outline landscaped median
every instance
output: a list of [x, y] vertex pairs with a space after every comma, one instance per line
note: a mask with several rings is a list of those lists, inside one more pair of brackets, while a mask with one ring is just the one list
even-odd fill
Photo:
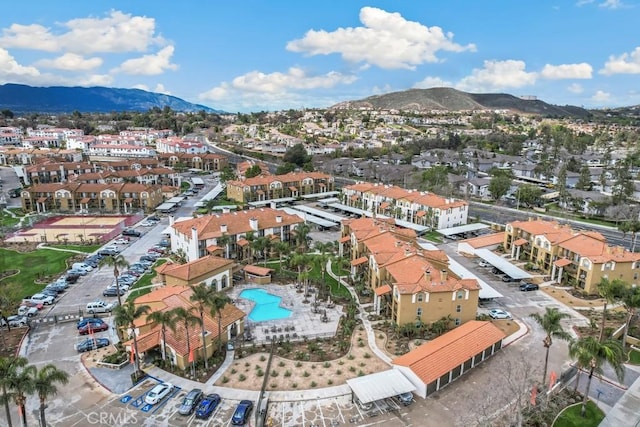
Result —
[[152, 288], [152, 281], [157, 275], [155, 268], [167, 262], [167, 259], [162, 258], [155, 262], [151, 268], [151, 271], [141, 276], [137, 282], [132, 286], [131, 291], [127, 298], [127, 300], [133, 299], [151, 292]]

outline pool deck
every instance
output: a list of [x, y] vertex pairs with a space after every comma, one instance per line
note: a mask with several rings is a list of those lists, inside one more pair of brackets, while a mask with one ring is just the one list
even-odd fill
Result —
[[[315, 293], [309, 297], [310, 303], [303, 304], [304, 293], [298, 293], [295, 284], [271, 284], [261, 285], [249, 283], [235, 286], [228, 295], [235, 300], [235, 305], [247, 314], [245, 330], [249, 330], [256, 343], [270, 342], [266, 337], [296, 340], [306, 336], [307, 338], [334, 336], [337, 330], [340, 318], [343, 314], [342, 305], [328, 306], [327, 301], [319, 302], [316, 313], [314, 313], [313, 303], [315, 299]], [[244, 289], [259, 288], [282, 298], [281, 307], [291, 310], [292, 312], [290, 317], [282, 319], [254, 322], [248, 319], [248, 315], [255, 305], [254, 301], [238, 297]], [[325, 310], [327, 319], [323, 322], [322, 318]]]

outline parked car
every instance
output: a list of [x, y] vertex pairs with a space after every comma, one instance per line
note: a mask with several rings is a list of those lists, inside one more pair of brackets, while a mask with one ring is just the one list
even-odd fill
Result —
[[152, 221], [148, 221], [146, 220], [142, 222], [139, 225], [143, 227], [151, 227], [156, 225], [156, 223]]
[[221, 399], [219, 395], [214, 393], [206, 395], [199, 404], [197, 408], [195, 417], [199, 419], [208, 419], [213, 413], [219, 404]]
[[79, 329], [86, 326], [87, 324], [91, 323], [94, 327], [101, 324], [105, 323], [102, 319], [98, 318], [89, 317], [81, 320], [77, 322], [77, 328]]
[[183, 399], [178, 411], [182, 415], [190, 415], [192, 414], [203, 397], [203, 393], [201, 389], [195, 388], [190, 391], [187, 394]]
[[356, 398], [355, 400], [357, 405], [362, 409], [362, 410], [367, 411], [373, 408], [373, 402], [369, 402], [365, 403], [361, 402], [360, 400]]
[[126, 229], [121, 232], [122, 236], [130, 236], [135, 237], [139, 237], [143, 234], [141, 232], [134, 229]]
[[505, 275], [500, 279], [504, 282], [514, 282], [517, 280], [508, 275]]
[[492, 268], [492, 273], [496, 274], [498, 275], [503, 274], [501, 270], [495, 267]]
[[493, 309], [489, 311], [489, 316], [493, 319], [509, 319], [512, 317], [510, 313], [504, 310], [500, 309]]
[[253, 402], [248, 400], [242, 400], [236, 407], [232, 417], [231, 422], [234, 425], [244, 425], [246, 422], [253, 408]]
[[142, 261], [146, 261], [154, 263], [159, 257], [159, 254], [155, 253], [148, 253], [148, 254], [141, 256], [140, 259]]
[[153, 387], [146, 395], [144, 399], [146, 404], [154, 405], [158, 403], [169, 394], [170, 394], [173, 389], [173, 385], [169, 383], [162, 383]]
[[105, 331], [109, 329], [109, 325], [108, 324], [103, 322], [104, 323], [96, 323], [98, 324], [88, 323], [79, 329], [78, 327], [78, 333], [81, 335], [86, 335], [92, 333], [98, 332]]
[[104, 250], [112, 252], [115, 252], [116, 254], [121, 252], [121, 249], [116, 245], [112, 245], [114, 244], [106, 246], [102, 249]]
[[43, 304], [41, 303], [37, 303], [30, 300], [22, 300], [24, 301], [20, 304], [23, 306], [30, 307], [35, 307], [39, 310], [41, 310], [43, 308]]
[[54, 300], [54, 297], [52, 296], [41, 293], [37, 293], [30, 298], [31, 302], [37, 303], [41, 303], [45, 305], [49, 305], [53, 304]]
[[125, 292], [129, 290], [131, 286], [130, 285], [130, 284], [122, 282], [118, 282], [118, 284], [117, 284], [114, 282], [107, 287], [107, 289], [114, 288], [112, 289], [116, 289], [118, 288], [125, 291]]
[[523, 282], [519, 287], [520, 291], [532, 291], [539, 290], [539, 285], [527, 282]]
[[483, 260], [478, 263], [478, 265], [481, 267], [489, 267], [491, 264], [486, 261]]
[[75, 273], [67, 272], [66, 276], [65, 274], [65, 279], [67, 283], [72, 284], [76, 283], [80, 277], [80, 275]]
[[102, 296], [103, 295], [105, 297], [115, 297], [119, 295], [122, 296], [127, 292], [122, 289], [121, 288], [119, 293], [116, 288], [106, 288], [103, 292]]
[[397, 395], [397, 400], [405, 406], [409, 406], [413, 401], [414, 400], [413, 395], [411, 392], [408, 392]]
[[72, 276], [76, 276], [80, 277], [88, 275], [86, 270], [71, 269], [67, 271], [67, 276], [71, 275]]
[[159, 243], [158, 245], [162, 247], [166, 248], [170, 246], [170, 241], [166, 239], [162, 239]]
[[77, 344], [76, 349], [79, 352], [84, 352], [93, 350], [105, 347], [111, 344], [108, 338], [88, 338]]
[[4, 319], [0, 319], [0, 326], [4, 327], [8, 326], [6, 325], [8, 324], [10, 328], [23, 327], [27, 326], [28, 322], [26, 316], [13, 315], [12, 316], [8, 316], [6, 322]]
[[34, 316], [38, 315], [39, 311], [37, 307], [30, 307], [23, 305], [21, 305], [18, 309], [18, 313], [16, 313], [20, 316], [34, 317]]
[[128, 238], [124, 237], [121, 237], [117, 239], [112, 243], [117, 244], [129, 244], [130, 242]]
[[115, 308], [115, 304], [111, 303], [107, 303], [103, 301], [99, 300], [97, 301], [89, 302], [86, 306], [86, 311], [91, 314], [96, 313], [106, 313], [110, 312]]

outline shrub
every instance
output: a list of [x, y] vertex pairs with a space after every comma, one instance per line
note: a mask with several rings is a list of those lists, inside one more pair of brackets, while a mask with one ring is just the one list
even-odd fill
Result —
[[359, 365], [360, 367], [364, 367], [366, 364], [364, 362], [360, 362]]
[[289, 377], [291, 376], [291, 372], [290, 370], [286, 370], [284, 374], [285, 377]]
[[310, 366], [312, 367], [310, 368], [315, 369], [316, 367], [316, 365], [314, 364]]
[[325, 368], [329, 368], [331, 365], [332, 364], [328, 362], [324, 362], [323, 367]]
[[279, 367], [284, 367], [285, 365], [284, 361], [280, 361], [278, 364]]
[[272, 376], [270, 377], [277, 377], [279, 374], [277, 370], [276, 372], [275, 368], [274, 370], [272, 370], [270, 375]]
[[336, 371], [336, 375], [341, 375], [342, 373], [343, 372], [339, 369], [337, 370]]
[[357, 369], [353, 366], [350, 366], [349, 369], [350, 372], [355, 372], [356, 370]]
[[302, 366], [302, 363], [298, 361], [298, 362], [295, 363], [295, 367], [299, 367], [298, 368]]
[[263, 355], [261, 355], [259, 359], [261, 361], [265, 361], [266, 359], [267, 358]]
[[272, 383], [269, 385], [273, 388], [276, 388], [277, 386], [277, 384], [276, 383]]
[[265, 376], [264, 375], [264, 371], [262, 369], [258, 369], [257, 373], [255, 374], [259, 377]]
[[250, 365], [249, 361], [248, 363], [247, 361], [244, 366], [247, 367], [251, 366]]
[[310, 373], [309, 372], [305, 370], [303, 373], [303, 377], [309, 377], [310, 375]]
[[327, 382], [328, 385], [332, 385], [333, 384], [333, 380], [329, 379]]
[[229, 378], [225, 376], [223, 376], [222, 379], [222, 383], [225, 384], [229, 381]]
[[296, 389], [298, 385], [296, 384], [298, 383], [293, 383], [292, 386], [292, 388]]
[[372, 356], [368, 353], [366, 353], [362, 356], [366, 359], [368, 359]]
[[365, 374], [361, 369], [358, 373], [359, 378], [360, 376], [364, 376]]
[[341, 359], [338, 363], [339, 365], [343, 365], [344, 363], [343, 359], [342, 361]]
[[238, 371], [234, 368], [231, 369], [231, 374], [234, 374]]
[[353, 360], [355, 357], [351, 354], [350, 353], [347, 357], [348, 360]]
[[244, 374], [240, 374], [238, 378], [241, 382], [246, 380], [246, 376]]
[[317, 386], [317, 383], [314, 381], [312, 381], [310, 385], [313, 389], [314, 388]]

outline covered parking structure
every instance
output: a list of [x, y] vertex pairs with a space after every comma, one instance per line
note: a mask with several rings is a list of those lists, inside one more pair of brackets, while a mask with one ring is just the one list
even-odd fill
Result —
[[178, 204], [169, 201], [161, 204], [154, 209], [157, 211], [163, 213], [167, 213], [171, 212], [176, 209]]
[[[327, 206], [334, 209], [361, 216], [371, 217], [373, 215], [371, 211], [364, 210], [339, 203], [332, 203]], [[430, 228], [417, 224], [411, 222], [398, 219], [394, 218], [395, 224], [402, 227], [414, 230], [419, 235], [425, 232]], [[376, 214], [377, 218], [391, 218], [384, 215]]]
[[477, 249], [475, 254], [511, 278], [516, 280], [531, 279], [532, 275], [511, 263], [507, 260], [499, 256], [487, 249]]
[[377, 373], [349, 379], [346, 381], [352, 391], [352, 401], [354, 396], [360, 402], [364, 404], [382, 400], [396, 396], [401, 394], [415, 391], [416, 387], [401, 372], [395, 369], [391, 369]]
[[345, 218], [342, 216], [336, 215], [332, 213], [304, 205], [296, 205], [291, 208], [296, 210], [304, 212], [333, 222], [339, 223]]
[[286, 197], [284, 198], [280, 198], [256, 201], [251, 202], [247, 203], [251, 206], [258, 207], [263, 207], [267, 205], [274, 204], [291, 203], [295, 201], [296, 199], [292, 197]]
[[284, 207], [286, 208], [280, 208], [277, 210], [281, 210], [290, 215], [295, 215], [299, 217], [305, 221], [313, 224], [318, 226], [322, 228], [326, 228], [337, 227], [339, 224], [335, 222], [331, 221], [300, 211], [296, 209], [290, 208]]
[[480, 230], [489, 228], [489, 225], [481, 223], [473, 223], [449, 228], [435, 230], [440, 234], [444, 235], [446, 237], [456, 236], [455, 235], [468, 233]]
[[335, 196], [340, 194], [340, 192], [338, 191], [327, 191], [329, 192], [313, 193], [300, 196], [304, 199], [316, 199], [330, 197]]

